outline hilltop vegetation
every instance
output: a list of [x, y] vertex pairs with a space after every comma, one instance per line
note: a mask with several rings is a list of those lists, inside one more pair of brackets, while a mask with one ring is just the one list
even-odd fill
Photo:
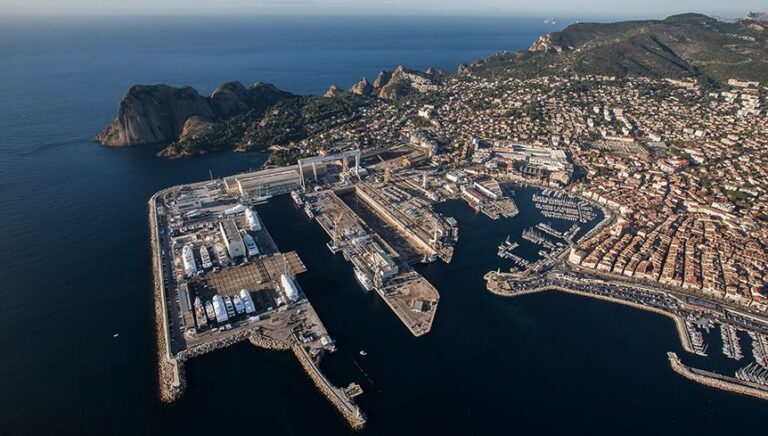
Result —
[[[142, 144], [167, 144], [160, 154], [167, 157], [186, 156], [221, 150], [272, 150], [274, 162], [289, 163], [299, 156], [295, 143], [359, 119], [360, 109], [375, 103], [395, 107], [414, 100], [424, 103], [439, 101], [447, 82], [470, 75], [489, 77], [530, 79], [545, 76], [585, 74], [625, 77], [631, 75], [658, 78], [697, 78], [706, 87], [717, 87], [731, 78], [768, 83], [768, 26], [759, 13], [729, 24], [700, 14], [682, 14], [659, 20], [631, 21], [605, 24], [580, 23], [541, 37], [527, 50], [499, 53], [468, 66], [461, 65], [456, 76], [438, 70], [416, 71], [399, 66], [393, 71], [383, 71], [371, 82], [364, 78], [345, 92], [333, 85], [324, 96], [299, 96], [280, 90], [272, 85], [258, 82], [247, 88], [238, 82], [225, 83], [208, 96], [202, 96], [190, 87], [175, 88], [166, 85], [132, 86], [120, 102], [116, 119], [94, 139], [104, 145], [123, 146]], [[524, 115], [535, 117], [538, 112], [528, 107]]]
[[262, 151], [272, 146], [287, 146], [315, 134], [354, 120], [359, 109], [369, 104], [371, 99], [345, 92], [339, 92], [332, 96], [295, 96], [280, 101], [266, 110], [252, 110], [212, 125], [200, 134], [184, 137], [166, 147], [161, 153], [166, 156], [192, 155], [216, 150], [235, 149], [239, 151]]
[[635, 75], [677, 78], [695, 77], [718, 84], [733, 78], [768, 82], [768, 30], [757, 22], [745, 19], [732, 23], [721, 22], [701, 14], [684, 14], [669, 17], [663, 20], [631, 21], [605, 24], [589, 23], [574, 24], [561, 31], [542, 36], [526, 51], [501, 53], [475, 63], [470, 68], [473, 73], [484, 75], [511, 75], [523, 78], [567, 72], [615, 76]]

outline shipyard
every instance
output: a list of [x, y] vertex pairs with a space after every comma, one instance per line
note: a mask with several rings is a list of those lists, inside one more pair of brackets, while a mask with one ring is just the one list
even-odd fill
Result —
[[257, 212], [252, 207], [255, 201], [232, 195], [222, 180], [211, 181], [167, 189], [153, 196], [150, 202], [150, 219], [153, 225], [152, 238], [155, 258], [156, 306], [161, 312], [158, 316], [159, 380], [163, 401], [174, 401], [182, 395], [185, 387], [184, 361], [194, 357], [247, 340], [263, 349], [292, 350], [308, 375], [353, 428], [362, 428], [367, 420], [353, 399], [363, 392], [357, 384], [343, 388], [332, 385], [318, 368], [324, 354], [336, 351], [335, 342], [326, 329], [295, 278], [307, 269], [296, 252], [281, 253]]
[[[349, 263], [360, 292], [384, 301], [391, 312], [415, 338], [430, 333], [440, 309], [440, 291], [418, 271], [422, 264], [451, 262], [460, 234], [457, 220], [438, 211], [447, 202], [459, 203], [493, 221], [516, 218], [523, 201], [528, 215], [541, 218], [498, 242], [497, 257], [502, 267], [486, 275], [487, 288], [498, 295], [518, 296], [550, 289], [616, 302], [659, 313], [674, 319], [685, 351], [704, 357], [711, 353], [706, 334], [719, 323], [724, 356], [738, 361], [746, 356], [740, 342], [744, 333], [752, 337], [752, 358], [732, 376], [720, 375], [716, 382], [702, 382], [706, 370], [682, 370], [689, 367], [670, 357], [673, 369], [700, 382], [731, 391], [747, 383], [750, 394], [768, 389], [765, 371], [768, 327], [761, 316], [729, 309], [719, 303], [699, 304], [710, 300], [681, 293], [667, 284], [634, 278], [618, 280], [610, 274], [610, 266], [583, 254], [584, 248], [607, 235], [623, 235], [627, 228], [620, 207], [578, 187], [568, 186], [575, 174], [570, 153], [556, 147], [473, 139], [460, 152], [448, 154], [431, 137], [414, 133], [408, 143], [362, 150], [349, 143], [330, 148], [317, 155], [299, 158], [294, 165], [268, 168], [160, 191], [150, 202], [156, 249], [157, 290], [162, 297], [157, 320], [166, 333], [159, 336], [161, 384], [172, 401], [184, 392], [183, 362], [191, 357], [244, 340], [266, 348], [292, 350], [312, 380], [353, 428], [362, 428], [367, 419], [354, 400], [364, 392], [357, 383], [337, 388], [319, 369], [323, 356], [345, 345], [336, 343], [300, 287], [299, 278], [307, 270], [298, 251], [280, 252], [257, 210], [276, 196], [289, 196], [294, 207], [323, 230], [328, 256], [339, 256]], [[532, 189], [530, 197], [515, 198], [523, 187]]]

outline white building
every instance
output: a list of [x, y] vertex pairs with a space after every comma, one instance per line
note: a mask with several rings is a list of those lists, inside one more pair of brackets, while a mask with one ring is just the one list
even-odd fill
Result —
[[221, 234], [229, 255], [229, 257], [233, 259], [237, 257], [245, 256], [246, 254], [244, 243], [236, 224], [234, 220], [230, 218], [228, 218], [220, 222], [220, 228]]
[[179, 211], [182, 212], [194, 209], [201, 208], [201, 202], [198, 196], [194, 193], [185, 193], [180, 195], [176, 200], [176, 205]]

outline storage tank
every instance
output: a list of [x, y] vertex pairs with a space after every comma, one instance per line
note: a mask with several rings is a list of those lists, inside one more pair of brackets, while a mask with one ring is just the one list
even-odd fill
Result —
[[226, 308], [224, 302], [223, 298], [219, 295], [215, 295], [212, 300], [214, 310], [216, 317], [216, 322], [221, 323], [228, 321], [229, 317], [228, 317]]
[[258, 231], [262, 229], [262, 226], [259, 219], [258, 214], [249, 207], [245, 209], [245, 215], [247, 222], [249, 226], [251, 231]]
[[194, 275], [197, 271], [197, 269], [194, 258], [193, 250], [191, 245], [185, 245], [182, 250], [182, 256], [185, 275], [188, 276]]
[[294, 302], [299, 298], [299, 294], [298, 289], [295, 284], [294, 281], [285, 274], [281, 274], [281, 284], [284, 292], [287, 298], [290, 302]]

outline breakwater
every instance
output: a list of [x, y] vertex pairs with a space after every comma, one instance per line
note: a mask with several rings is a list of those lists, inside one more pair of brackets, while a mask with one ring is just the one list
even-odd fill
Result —
[[335, 386], [328, 380], [302, 346], [295, 342], [291, 348], [293, 352], [310, 378], [321, 392], [336, 408], [345, 419], [351, 428], [355, 430], [361, 430], [365, 426], [367, 421], [366, 417], [355, 403], [345, 394], [343, 390]]
[[150, 240], [151, 244], [153, 272], [153, 299], [155, 312], [156, 338], [158, 361], [158, 379], [160, 399], [164, 402], [172, 402], [181, 397], [185, 388], [185, 381], [182, 365], [170, 349], [170, 334], [168, 326], [168, 313], [166, 303], [165, 287], [163, 281], [163, 269], [156, 210], [157, 198], [166, 191], [160, 191], [150, 198], [149, 205]]
[[667, 354], [672, 368], [675, 372], [691, 380], [706, 386], [753, 397], [765, 400], [768, 400], [768, 390], [759, 388], [756, 386], [747, 385], [748, 382], [741, 381], [737, 379], [690, 367], [682, 363], [676, 353], [672, 352], [668, 352]]

